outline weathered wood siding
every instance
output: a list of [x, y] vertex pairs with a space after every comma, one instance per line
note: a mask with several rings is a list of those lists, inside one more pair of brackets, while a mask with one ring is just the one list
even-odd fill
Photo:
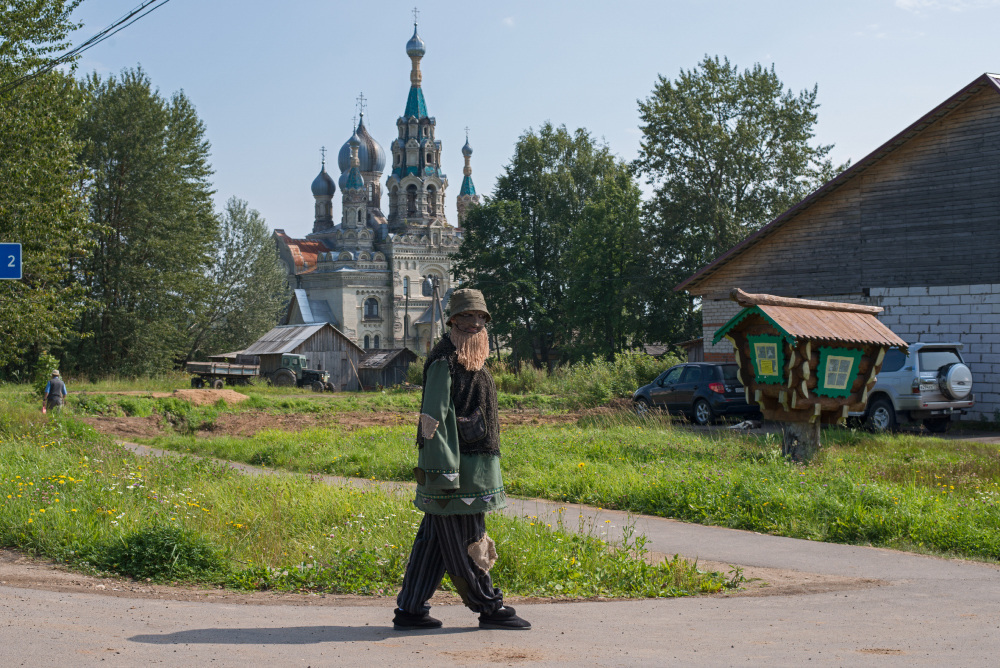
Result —
[[824, 294], [861, 293], [874, 287], [1000, 283], [1000, 230], [1000, 95], [994, 90], [985, 89], [868, 168], [777, 228], [774, 232], [687, 288], [694, 294], [717, 298], [737, 286], [747, 291], [806, 297]]
[[336, 332], [332, 326], [326, 326], [315, 333], [291, 352], [307, 356], [309, 368], [327, 370], [331, 374], [330, 382], [339, 390], [359, 390], [360, 386], [357, 373], [357, 366], [362, 353], [344, 337]]

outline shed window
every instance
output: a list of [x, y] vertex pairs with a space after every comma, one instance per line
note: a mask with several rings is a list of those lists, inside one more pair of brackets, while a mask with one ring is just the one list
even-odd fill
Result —
[[819, 376], [816, 391], [818, 395], [833, 397], [845, 397], [849, 395], [858, 370], [863, 351], [859, 349], [820, 347]]
[[748, 336], [748, 340], [756, 381], [760, 383], [777, 384], [782, 382], [783, 360], [783, 343], [781, 337], [777, 336], [761, 335], [759, 336]]

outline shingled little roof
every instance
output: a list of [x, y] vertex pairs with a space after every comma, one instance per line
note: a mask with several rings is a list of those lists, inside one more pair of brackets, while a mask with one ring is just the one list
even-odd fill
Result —
[[790, 298], [763, 294], [751, 294], [735, 288], [729, 296], [744, 309], [719, 330], [713, 339], [713, 344], [717, 343], [749, 315], [755, 314], [762, 317], [778, 330], [791, 343], [799, 339], [810, 339], [826, 341], [894, 346], [906, 349], [908, 344], [877, 319], [876, 314], [882, 312], [883, 308], [871, 306]]

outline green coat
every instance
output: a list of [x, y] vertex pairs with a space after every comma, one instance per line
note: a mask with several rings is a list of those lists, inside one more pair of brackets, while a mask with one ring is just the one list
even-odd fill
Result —
[[414, 471], [418, 483], [414, 503], [418, 509], [430, 514], [453, 515], [482, 513], [506, 507], [506, 497], [501, 475], [499, 457], [491, 454], [465, 454], [460, 452], [456, 414], [451, 395], [451, 379], [447, 359], [437, 359], [427, 368], [421, 412], [439, 422], [432, 436], [424, 435], [424, 445], [419, 451], [417, 466]]

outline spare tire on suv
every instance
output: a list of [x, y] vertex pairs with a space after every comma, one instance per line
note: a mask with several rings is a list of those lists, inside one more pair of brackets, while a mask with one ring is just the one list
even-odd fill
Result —
[[962, 400], [969, 396], [972, 390], [972, 375], [970, 370], [965, 364], [954, 362], [940, 368], [937, 373], [937, 382], [942, 393], [950, 400]]

